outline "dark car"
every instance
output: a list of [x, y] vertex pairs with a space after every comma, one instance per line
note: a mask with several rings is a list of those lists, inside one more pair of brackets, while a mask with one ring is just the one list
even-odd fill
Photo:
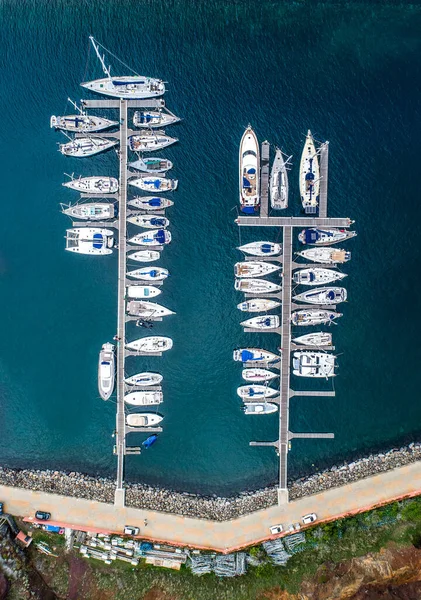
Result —
[[4, 514], [3, 513], [4, 503], [2, 502], [0, 502], [0, 515]]
[[51, 513], [42, 511], [36, 511], [35, 516], [36, 519], [41, 520], [49, 520], [51, 516]]

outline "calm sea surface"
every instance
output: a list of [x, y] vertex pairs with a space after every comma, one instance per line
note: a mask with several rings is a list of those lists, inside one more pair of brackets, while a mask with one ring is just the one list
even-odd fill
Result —
[[[261, 142], [266, 139], [294, 155], [290, 181], [290, 203], [299, 211], [298, 164], [305, 133], [310, 127], [317, 140], [330, 140], [329, 214], [355, 218], [358, 237], [346, 245], [354, 255], [346, 267], [349, 298], [337, 327], [332, 328], [340, 364], [335, 397], [291, 399], [291, 431], [335, 431], [335, 441], [294, 441], [289, 457], [289, 475], [293, 476], [417, 437], [421, 434], [420, 370], [421, 300], [420, 287], [421, 247], [419, 229], [421, 210], [419, 151], [421, 79], [420, 56], [421, 13], [419, 6], [403, 4], [225, 1], [194, 2], [180, 1], [45, 0], [36, 2], [0, 1], [2, 40], [0, 62], [1, 141], [0, 290], [0, 464], [15, 467], [49, 467], [115, 476], [115, 460], [112, 454], [115, 404], [100, 400], [97, 390], [97, 359], [100, 346], [116, 332], [116, 254], [102, 258], [76, 256], [64, 251], [64, 235], [68, 220], [59, 212], [59, 202], [76, 201], [77, 194], [61, 186], [65, 173], [118, 175], [115, 152], [88, 159], [67, 159], [58, 154], [56, 144], [65, 138], [49, 129], [50, 114], [63, 114], [68, 96], [76, 100], [85, 95], [78, 83], [102, 75], [87, 37], [90, 33], [139, 72], [158, 76], [169, 82], [166, 103], [184, 122], [167, 130], [181, 142], [161, 154], [176, 162], [173, 174], [181, 181], [168, 214], [174, 239], [158, 263], [172, 272], [163, 289], [162, 303], [178, 313], [155, 326], [154, 332], [174, 338], [174, 349], [160, 358], [128, 359], [128, 372], [157, 369], [164, 374], [164, 432], [152, 450], [126, 460], [126, 474], [129, 479], [207, 493], [228, 493], [276, 482], [277, 458], [271, 449], [248, 447], [250, 439], [276, 439], [278, 417], [250, 418], [243, 416], [235, 388], [241, 384], [240, 366], [231, 360], [232, 350], [239, 345], [258, 345], [276, 350], [276, 335], [243, 334], [236, 305], [242, 298], [233, 288], [233, 263], [241, 258], [235, 247], [252, 239], [279, 238], [277, 230], [238, 231], [236, 225], [238, 144], [245, 127], [251, 122]], [[309, 384], [292, 378], [292, 387]], [[322, 382], [317, 388], [331, 389], [332, 383]], [[130, 340], [140, 330], [128, 330]]]

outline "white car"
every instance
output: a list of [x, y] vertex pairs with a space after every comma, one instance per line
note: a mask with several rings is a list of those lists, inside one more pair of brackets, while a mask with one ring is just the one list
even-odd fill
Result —
[[128, 526], [126, 525], [124, 528], [124, 534], [129, 535], [138, 535], [140, 530], [138, 527]]
[[282, 525], [274, 525], [276, 526], [271, 526], [270, 529], [271, 534], [273, 535], [281, 533], [283, 530]]
[[302, 517], [302, 521], [305, 525], [313, 523], [317, 518], [317, 516], [315, 513], [311, 513]]

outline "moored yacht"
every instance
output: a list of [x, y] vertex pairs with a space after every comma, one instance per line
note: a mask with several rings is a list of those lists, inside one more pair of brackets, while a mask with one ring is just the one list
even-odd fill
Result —
[[315, 267], [309, 267], [294, 272], [293, 277], [294, 283], [311, 286], [322, 284], [327, 284], [342, 279], [347, 276], [346, 274], [330, 269]]
[[267, 315], [263, 316], [254, 317], [240, 323], [243, 327], [248, 328], [259, 329], [263, 331], [268, 331], [273, 330], [278, 328], [280, 324], [280, 320], [279, 316], [275, 315]]
[[148, 173], [160, 173], [165, 172], [169, 170], [173, 167], [173, 163], [169, 160], [160, 158], [152, 157], [144, 158], [140, 158], [136, 161], [129, 163], [128, 166], [137, 170]]
[[162, 215], [144, 214], [138, 214], [136, 215], [132, 215], [127, 218], [127, 222], [140, 227], [147, 228], [166, 228], [169, 224], [169, 220]]
[[162, 281], [166, 279], [169, 275], [169, 271], [161, 267], [144, 267], [129, 271], [126, 273], [127, 277], [140, 280], [149, 281]]
[[307, 326], [318, 325], [332, 322], [336, 319], [342, 316], [342, 314], [334, 311], [329, 310], [311, 309], [302, 310], [294, 311], [291, 316], [291, 320], [294, 325], [301, 326]]
[[293, 374], [297, 376], [317, 378], [327, 378], [335, 376], [334, 367], [335, 369], [335, 356], [325, 352], [320, 352], [302, 351], [293, 353]]
[[275, 256], [280, 254], [282, 250], [281, 244], [264, 241], [258, 241], [256, 242], [252, 242], [238, 247], [238, 250], [250, 255], [257, 256]]
[[137, 197], [132, 199], [128, 201], [128, 205], [131, 207], [144, 210], [161, 210], [170, 207], [175, 203], [173, 201], [163, 197], [149, 196], [145, 196], [143, 197]]
[[178, 185], [178, 180], [168, 178], [157, 175], [147, 175], [149, 174], [135, 178], [130, 179], [128, 183], [133, 186], [137, 187], [143, 191], [156, 192], [156, 193], [161, 192], [173, 191], [177, 189]]
[[133, 123], [135, 127], [146, 128], [153, 128], [164, 127], [180, 121], [181, 119], [169, 111], [161, 108], [154, 110], [145, 108], [145, 109], [135, 111], [133, 118]]
[[167, 337], [161, 336], [150, 336], [148, 337], [140, 338], [126, 344], [126, 349], [134, 351], [140, 354], [150, 354], [161, 353], [165, 351], [169, 350], [173, 347], [173, 343], [172, 339]]
[[173, 311], [156, 303], [147, 301], [128, 301], [126, 308], [127, 312], [130, 316], [141, 317], [146, 318], [152, 320], [160, 319], [166, 316], [170, 315], [175, 314]]
[[317, 207], [319, 198], [320, 178], [320, 174], [318, 158], [313, 137], [310, 130], [308, 131], [301, 158], [300, 165], [299, 184], [302, 204], [306, 214], [315, 214]]
[[310, 228], [302, 230], [298, 236], [299, 241], [304, 244], [315, 245], [330, 245], [347, 240], [358, 234], [354, 231], [351, 231], [346, 229], [330, 228], [322, 229]]
[[161, 290], [155, 286], [147, 285], [131, 285], [126, 287], [126, 292], [127, 298], [135, 299], [151, 298], [161, 294]]
[[272, 282], [262, 279], [237, 279], [235, 282], [235, 289], [238, 291], [242, 291], [247, 293], [260, 294], [265, 294], [269, 292], [278, 292], [282, 289], [281, 285], [276, 284]]
[[282, 151], [278, 148], [276, 152], [271, 171], [270, 182], [270, 197], [271, 207], [276, 210], [279, 209], [286, 209], [288, 206], [288, 181], [286, 165], [289, 160], [289, 158], [285, 163]]
[[328, 305], [332, 305], [346, 301], [347, 297], [347, 289], [340, 287], [326, 287], [324, 288], [319, 288], [306, 291], [293, 297], [293, 300], [310, 303], [311, 304]]
[[98, 374], [98, 387], [101, 398], [105, 400], [108, 400], [113, 392], [115, 379], [115, 366], [114, 345], [110, 343], [104, 343], [99, 355]]
[[135, 428], [153, 427], [160, 423], [164, 419], [161, 415], [149, 413], [132, 413], [126, 416], [126, 422], [127, 426]]
[[272, 397], [279, 394], [279, 390], [272, 388], [267, 385], [244, 385], [237, 388], [237, 393], [240, 397], [248, 400], [253, 399], [259, 400], [262, 398], [267, 398]]
[[111, 177], [102, 177], [96, 176], [75, 178], [71, 175], [71, 180], [62, 184], [63, 186], [83, 193], [96, 194], [108, 194], [118, 192], [118, 179]]
[[59, 144], [59, 150], [64, 156], [79, 157], [89, 157], [109, 149], [119, 143], [117, 139], [103, 138], [90, 136], [92, 137], [84, 137], [76, 138], [64, 144]]
[[160, 150], [178, 142], [178, 139], [166, 135], [165, 131], [157, 130], [146, 130], [134, 135], [128, 137], [128, 144], [131, 151], [138, 152], [151, 152], [156, 150]]
[[163, 394], [161, 391], [151, 390], [145, 390], [139, 391], [131, 392], [125, 395], [124, 398], [125, 403], [135, 406], [142, 406], [155, 405], [159, 404], [163, 402]]
[[111, 219], [115, 217], [115, 205], [110, 203], [80, 203], [73, 205], [61, 205], [63, 214], [65, 214], [75, 219], [94, 221], [99, 221]]
[[281, 302], [275, 300], [262, 298], [253, 298], [240, 303], [237, 306], [238, 309], [244, 312], [266, 312], [280, 306]]
[[340, 249], [333, 248], [329, 247], [315, 247], [306, 249], [297, 253], [297, 255], [302, 257], [306, 259], [317, 263], [328, 264], [341, 264], [346, 262], [351, 259], [351, 252]]
[[262, 403], [254, 402], [245, 402], [243, 408], [245, 415], [257, 415], [270, 414], [275, 412], [278, 410], [278, 406], [275, 404], [266, 402]]
[[163, 379], [162, 375], [158, 373], [150, 372], [141, 372], [126, 378], [125, 378], [124, 382], [128, 385], [140, 387], [145, 387], [159, 385]]
[[332, 334], [330, 333], [320, 331], [300, 336], [292, 340], [293, 343], [302, 345], [307, 346], [316, 346], [314, 347], [330, 346], [332, 343]]
[[160, 252], [153, 250], [142, 250], [134, 252], [128, 254], [127, 257], [129, 259], [136, 262], [154, 262], [160, 258]]
[[272, 263], [268, 262], [260, 261], [245, 261], [243, 262], [239, 262], [234, 265], [234, 272], [235, 276], [240, 278], [259, 277], [267, 275], [280, 270], [281, 267]]
[[133, 237], [128, 239], [128, 243], [133, 245], [156, 246], [160, 246], [168, 244], [171, 242], [171, 234], [169, 231], [162, 229], [154, 229], [138, 234]]
[[66, 250], [74, 253], [94, 255], [102, 255], [111, 254], [114, 241], [114, 234], [112, 230], [97, 228], [86, 228], [83, 227], [79, 228], [66, 229]]
[[71, 132], [97, 132], [118, 125], [119, 122], [88, 114], [69, 98], [68, 97], [68, 101], [75, 107], [79, 114], [60, 116], [51, 115], [50, 122], [50, 127], [53, 128]]
[[244, 380], [251, 382], [260, 382], [269, 381], [279, 376], [280, 375], [269, 370], [261, 368], [245, 368], [242, 372], [242, 376]]
[[240, 349], [234, 350], [233, 355], [233, 360], [244, 363], [251, 362], [258, 362], [270, 364], [275, 364], [281, 360], [281, 356], [279, 356], [271, 352], [258, 348], [244, 348]]
[[260, 157], [258, 140], [251, 126], [248, 126], [242, 137], [240, 144], [239, 157], [239, 189], [241, 210], [245, 213], [253, 214], [257, 211], [260, 203]]

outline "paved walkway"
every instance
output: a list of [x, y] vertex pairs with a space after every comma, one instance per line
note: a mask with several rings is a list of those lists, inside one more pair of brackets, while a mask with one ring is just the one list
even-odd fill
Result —
[[[163, 541], [178, 545], [186, 545], [226, 552], [257, 543], [269, 537], [269, 526], [281, 523], [285, 527], [292, 523], [300, 522], [303, 514], [316, 511], [319, 520], [331, 520], [350, 513], [362, 511], [372, 506], [406, 496], [421, 494], [421, 461], [350, 484], [285, 504], [256, 512], [231, 521], [217, 522], [125, 507], [117, 507], [113, 505], [0, 485], [0, 501], [4, 502], [6, 511], [16, 516], [27, 517], [33, 516], [37, 509], [51, 512], [52, 516], [50, 523], [84, 530], [115, 532], [121, 533], [126, 524], [140, 527], [142, 538]], [[145, 517], [148, 521], [148, 526], [144, 526]]]

